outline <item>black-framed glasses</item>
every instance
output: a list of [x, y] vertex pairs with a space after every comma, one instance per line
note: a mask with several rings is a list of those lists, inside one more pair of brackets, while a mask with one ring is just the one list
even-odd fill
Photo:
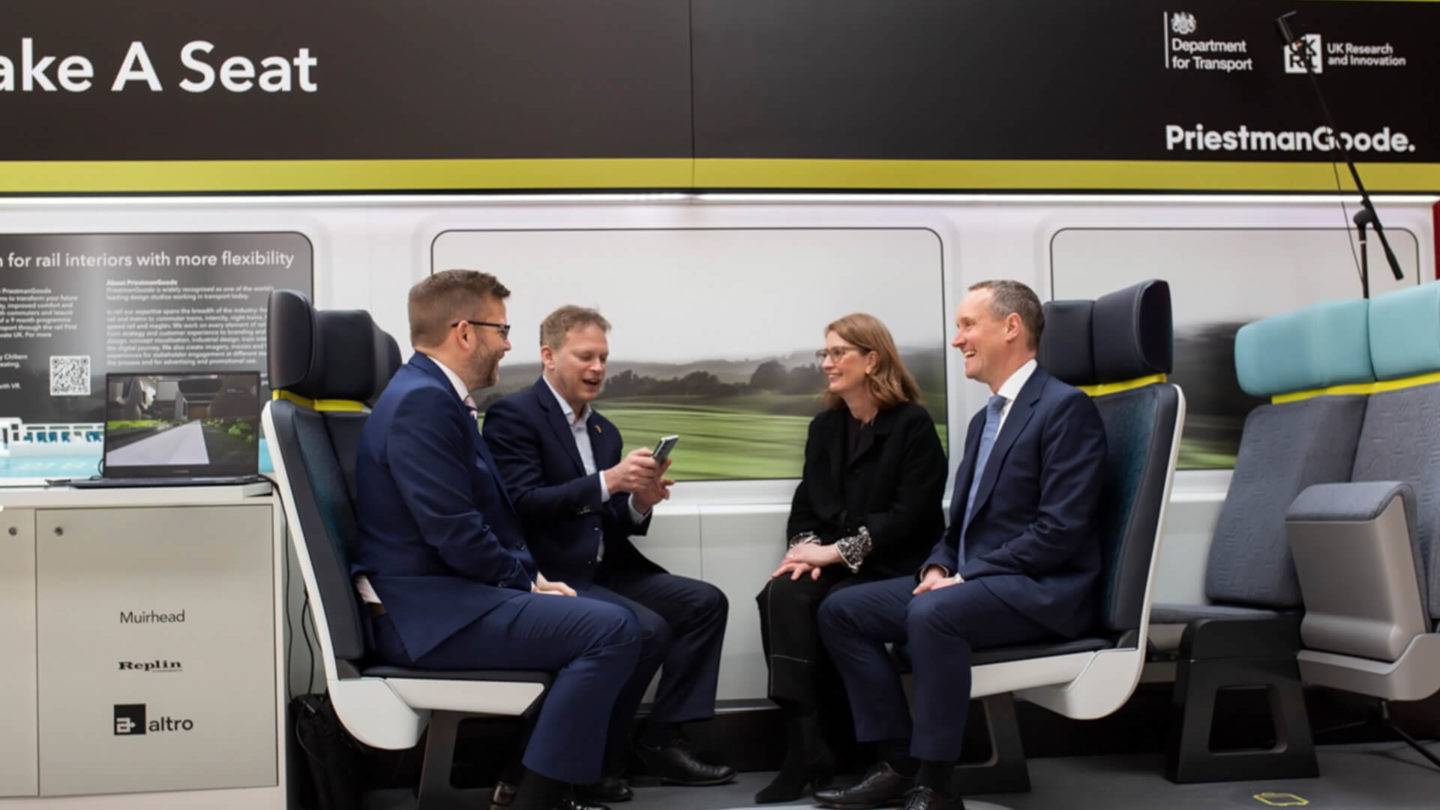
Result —
[[850, 352], [863, 352], [867, 350], [854, 346], [837, 346], [818, 350], [813, 354], [818, 361], [822, 362], [828, 358], [835, 363], [842, 361], [846, 354]]
[[492, 328], [497, 330], [501, 336], [502, 340], [507, 339], [512, 327], [510, 324], [497, 323], [466, 319], [462, 319], [454, 322], [450, 325], [451, 329], [463, 322], [471, 324], [473, 326], [482, 326]]

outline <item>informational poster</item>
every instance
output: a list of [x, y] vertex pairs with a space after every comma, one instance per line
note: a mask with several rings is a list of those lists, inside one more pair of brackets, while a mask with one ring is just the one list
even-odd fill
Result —
[[313, 255], [308, 239], [299, 233], [107, 233], [99, 234], [0, 234], [0, 477], [74, 477], [94, 473], [103, 447], [107, 374], [209, 373], [266, 372], [266, 308], [269, 292], [277, 287], [311, 291]]
[[[1440, 113], [1431, 101], [1440, 75], [1434, 40], [1440, 4], [1384, 0], [1145, 0], [1079, 4], [1057, 0], [618, 0], [436, 0], [420, 4], [269, 0], [148, 0], [141, 15], [129, 4], [12, 0], [8, 36], [0, 39], [0, 90], [9, 123], [0, 146], [0, 193], [451, 190], [736, 189], [1331, 191], [1341, 147], [1362, 164], [1370, 190], [1431, 192], [1440, 186]], [[1335, 120], [1326, 120], [1307, 72], [1308, 64]], [[1275, 20], [1291, 12], [1286, 26], [1297, 45], [1285, 46]]]

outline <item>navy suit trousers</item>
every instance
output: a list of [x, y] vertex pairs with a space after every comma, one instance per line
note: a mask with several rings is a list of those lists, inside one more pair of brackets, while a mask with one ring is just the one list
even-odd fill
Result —
[[506, 601], [456, 633], [416, 661], [409, 658], [388, 615], [372, 619], [375, 650], [380, 660], [406, 667], [442, 670], [542, 670], [556, 673], [550, 688], [545, 695], [522, 760], [526, 767], [549, 778], [579, 785], [598, 782], [606, 741], [605, 732], [619, 694], [635, 668], [640, 649], [640, 629], [632, 612], [599, 600], [541, 594], [524, 594]]
[[[910, 576], [851, 586], [834, 593], [821, 604], [819, 614], [820, 633], [843, 679], [855, 720], [858, 741], [909, 740], [911, 755], [923, 761], [956, 762], [960, 758], [971, 688], [971, 656], [975, 649], [1023, 644], [1053, 638], [1052, 632], [1015, 611], [992, 593], [982, 580], [969, 581], [912, 597], [917, 580]], [[896, 662], [885, 647], [891, 643], [907, 643], [912, 665], [914, 702], [913, 723]]]
[[640, 634], [639, 662], [616, 702], [611, 730], [611, 756], [619, 758], [626, 752], [625, 739], [642, 698], [657, 670], [662, 672], [649, 718], [654, 722], [679, 723], [713, 717], [721, 650], [728, 617], [728, 602], [720, 590], [707, 582], [670, 574], [628, 570], [610, 571], [602, 564], [594, 585], [580, 587], [582, 596], [624, 607], [637, 618]]

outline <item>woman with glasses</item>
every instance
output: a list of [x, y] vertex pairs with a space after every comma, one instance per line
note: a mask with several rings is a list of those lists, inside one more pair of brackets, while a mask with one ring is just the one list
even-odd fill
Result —
[[787, 529], [788, 551], [757, 598], [769, 675], [769, 695], [781, 708], [786, 721], [788, 751], [778, 777], [755, 796], [757, 803], [792, 801], [826, 784], [834, 771], [834, 759], [817, 723], [819, 667], [828, 667], [815, 619], [820, 602], [834, 589], [848, 584], [916, 573], [945, 526], [941, 506], [947, 464], [931, 415], [919, 404], [920, 390], [901, 360], [889, 330], [874, 316], [857, 312], [830, 323], [825, 330], [825, 348], [815, 353], [826, 379], [824, 410], [810, 423], [802, 477], [794, 495]]

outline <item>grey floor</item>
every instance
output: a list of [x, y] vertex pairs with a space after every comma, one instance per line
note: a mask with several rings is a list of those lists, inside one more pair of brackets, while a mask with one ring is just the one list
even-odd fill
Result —
[[[1319, 755], [1321, 778], [1176, 786], [1163, 778], [1160, 754], [1030, 759], [1029, 765], [1032, 789], [1029, 793], [988, 795], [965, 801], [967, 810], [1077, 808], [1196, 810], [1218, 808], [1261, 808], [1273, 806], [1305, 806], [1330, 810], [1434, 810], [1440, 806], [1440, 772], [1409, 748], [1400, 743], [1321, 747]], [[754, 807], [751, 796], [773, 776], [768, 773], [745, 773], [732, 785], [712, 788], [641, 788], [632, 802], [616, 806], [616, 810], [656, 810], [678, 808], [689, 810], [735, 810]], [[398, 810], [414, 807], [414, 799], [401, 790], [367, 796], [366, 810]], [[810, 802], [765, 806], [771, 808], [812, 807]], [[1429, 750], [1440, 753], [1440, 744], [1431, 743]]]

